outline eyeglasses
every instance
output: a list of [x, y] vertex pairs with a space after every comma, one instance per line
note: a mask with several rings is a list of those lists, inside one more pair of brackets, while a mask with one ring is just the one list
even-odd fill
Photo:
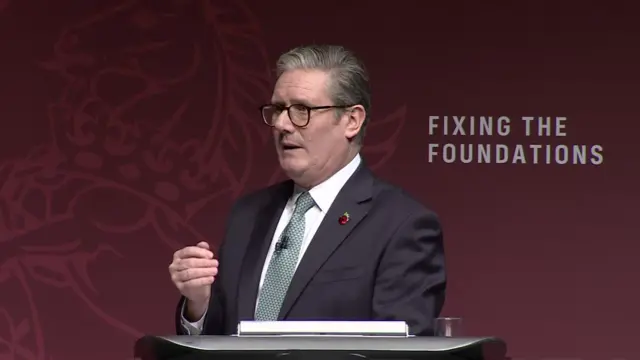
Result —
[[311, 107], [299, 104], [294, 104], [287, 106], [270, 104], [260, 106], [263, 119], [266, 125], [273, 127], [281, 113], [286, 110], [290, 120], [296, 127], [306, 127], [310, 120], [311, 112], [317, 110], [347, 108], [356, 105], [342, 105], [320, 106]]

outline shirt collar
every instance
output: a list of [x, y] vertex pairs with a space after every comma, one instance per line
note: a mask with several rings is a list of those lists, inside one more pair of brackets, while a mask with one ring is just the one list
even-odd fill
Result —
[[[316, 204], [322, 212], [326, 212], [333, 202], [342, 188], [359, 167], [361, 163], [361, 157], [358, 153], [347, 165], [323, 182], [309, 190], [309, 192]], [[300, 194], [304, 190], [296, 185], [292, 199], [295, 202]]]

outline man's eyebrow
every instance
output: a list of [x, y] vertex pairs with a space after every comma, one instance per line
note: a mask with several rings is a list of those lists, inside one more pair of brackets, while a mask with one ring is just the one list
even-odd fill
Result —
[[288, 102], [288, 104], [295, 104], [304, 105], [310, 107], [312, 107], [311, 103], [308, 100], [296, 98], [295, 99], [291, 99], [291, 101], [287, 102], [280, 100], [276, 100], [272, 99], [270, 104], [281, 106], [286, 106]]

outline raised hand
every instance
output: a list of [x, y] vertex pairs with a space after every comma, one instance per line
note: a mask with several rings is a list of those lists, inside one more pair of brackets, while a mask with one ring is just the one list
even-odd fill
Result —
[[194, 246], [189, 246], [179, 250], [174, 253], [173, 260], [169, 267], [169, 271], [173, 282], [182, 295], [186, 297], [188, 301], [187, 306], [187, 313], [192, 315], [188, 317], [200, 318], [206, 310], [211, 294], [211, 285], [213, 284], [218, 273], [218, 261], [213, 258], [213, 253], [210, 249], [209, 244], [205, 242], [201, 242]]

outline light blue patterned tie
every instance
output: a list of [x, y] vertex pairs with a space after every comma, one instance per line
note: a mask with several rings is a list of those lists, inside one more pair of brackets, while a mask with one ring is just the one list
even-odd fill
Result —
[[258, 297], [258, 305], [255, 314], [255, 319], [261, 321], [273, 321], [277, 320], [281, 306], [292, 278], [295, 272], [301, 246], [304, 237], [305, 227], [305, 214], [311, 207], [315, 206], [315, 202], [308, 192], [302, 192], [296, 201], [296, 205], [291, 219], [284, 231], [281, 237], [280, 241], [286, 238], [286, 247], [276, 249], [273, 254], [266, 273], [265, 278]]

